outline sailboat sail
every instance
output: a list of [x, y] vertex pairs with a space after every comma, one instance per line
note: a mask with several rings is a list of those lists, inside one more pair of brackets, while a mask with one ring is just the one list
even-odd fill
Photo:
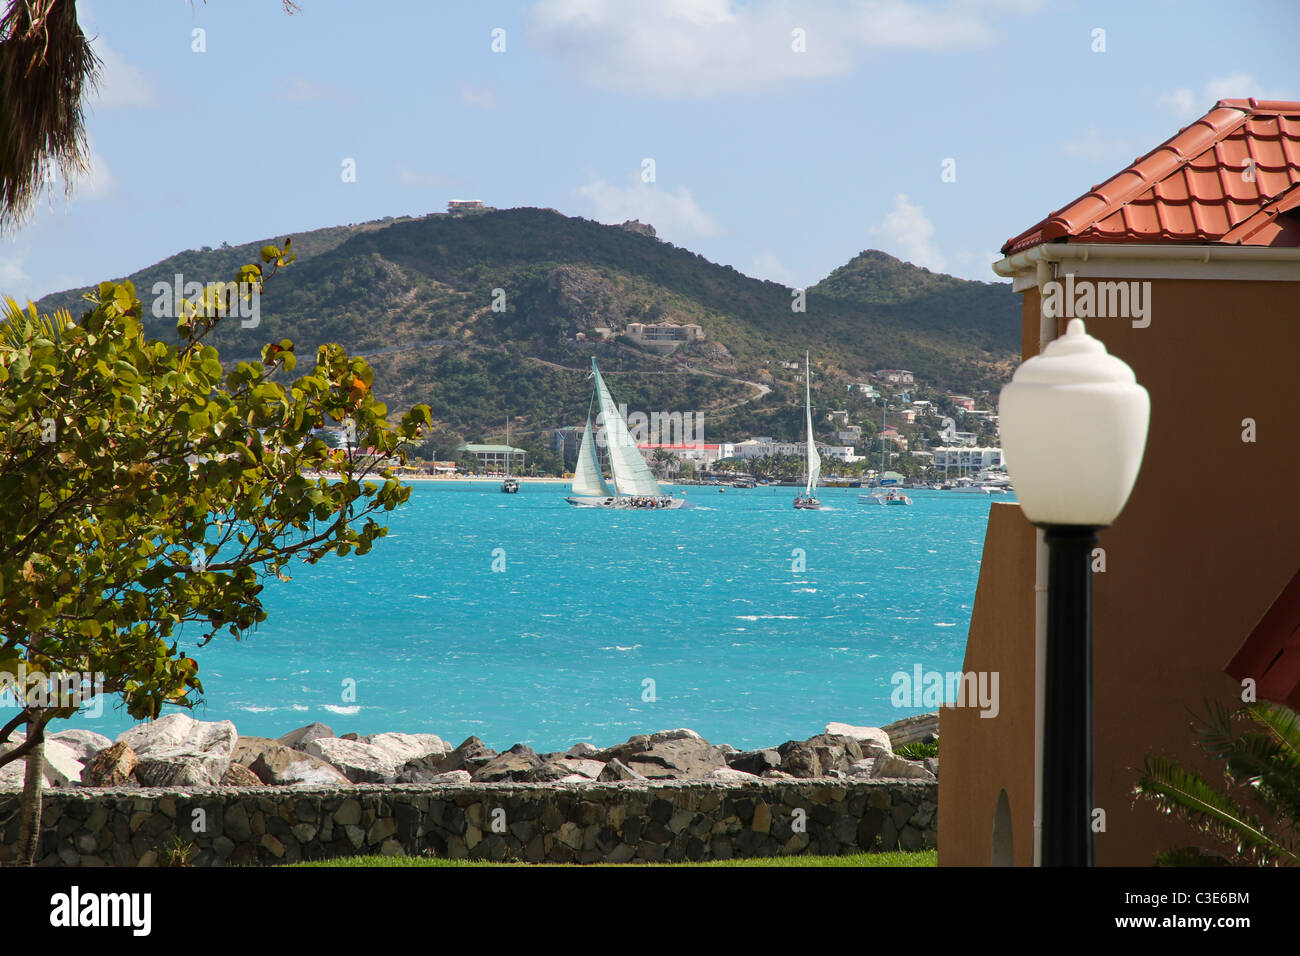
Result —
[[806, 370], [805, 374], [806, 394], [807, 455], [807, 480], [805, 494], [809, 497], [814, 497], [820, 473], [821, 465], [820, 457], [815, 446], [811, 414], [810, 393], [810, 368], [806, 354]]
[[602, 474], [599, 464], [590, 415], [585, 426], [571, 487], [573, 494], [583, 496], [608, 496], [612, 494]]
[[606, 434], [612, 478], [615, 494], [622, 496], [658, 496], [662, 494], [661, 488], [630, 435], [626, 425], [613, 400], [593, 359], [592, 364], [598, 402]]

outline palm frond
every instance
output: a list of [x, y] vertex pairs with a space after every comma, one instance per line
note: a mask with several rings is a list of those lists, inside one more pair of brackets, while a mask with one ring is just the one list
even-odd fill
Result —
[[100, 63], [78, 23], [74, 0], [11, 0], [0, 21], [0, 232], [10, 231], [22, 222], [46, 183], [47, 170], [58, 165], [68, 192], [76, 176], [88, 171], [88, 150], [84, 126], [83, 97], [94, 88]]
[[1300, 863], [1300, 855], [1265, 831], [1257, 818], [1248, 813], [1229, 796], [1210, 786], [1199, 773], [1184, 768], [1168, 757], [1148, 756], [1136, 787], [1137, 794], [1154, 801], [1161, 812], [1178, 816], [1199, 832], [1218, 838], [1236, 847], [1239, 856], [1254, 856], [1264, 861], [1285, 860], [1292, 863]]

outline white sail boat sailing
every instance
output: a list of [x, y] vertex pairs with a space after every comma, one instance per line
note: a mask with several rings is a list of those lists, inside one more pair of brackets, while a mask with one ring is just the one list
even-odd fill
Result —
[[565, 498], [573, 506], [589, 508], [642, 509], [678, 509], [688, 505], [688, 501], [664, 493], [641, 454], [608, 390], [593, 357], [592, 364], [594, 391], [592, 404], [597, 406], [604, 426], [611, 475], [607, 480], [601, 469], [589, 410], [571, 485], [571, 495]]
[[806, 451], [806, 482], [804, 491], [796, 496], [794, 503], [795, 509], [816, 510], [820, 509], [820, 503], [816, 495], [817, 484], [820, 474], [820, 457], [815, 446], [811, 413], [810, 390], [810, 366], [807, 352], [805, 364], [807, 446]]

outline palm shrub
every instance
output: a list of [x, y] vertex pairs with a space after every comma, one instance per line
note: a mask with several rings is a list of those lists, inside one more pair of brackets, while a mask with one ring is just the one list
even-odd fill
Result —
[[[1300, 718], [1286, 706], [1267, 702], [1253, 702], [1233, 711], [1222, 705], [1212, 705], [1206, 718], [1198, 718], [1198, 747], [1224, 764], [1224, 780], [1220, 787], [1169, 757], [1147, 755], [1134, 792], [1137, 796], [1154, 802], [1160, 812], [1177, 816], [1202, 835], [1216, 838], [1231, 847], [1230, 861], [1237, 864], [1287, 866], [1300, 863]], [[1183, 865], [1208, 861], [1196, 848], [1184, 847], [1157, 855], [1158, 865]]]

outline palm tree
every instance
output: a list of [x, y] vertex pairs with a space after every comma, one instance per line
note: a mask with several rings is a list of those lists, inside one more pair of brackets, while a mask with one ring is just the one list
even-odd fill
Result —
[[76, 175], [88, 171], [88, 154], [82, 106], [85, 93], [94, 87], [100, 64], [78, 24], [74, 0], [11, 0], [0, 19], [0, 232], [14, 229], [26, 215], [44, 185], [51, 164], [57, 164], [69, 189]]
[[[9, 0], [0, 19], [0, 233], [13, 231], [30, 211], [55, 165], [60, 168], [67, 192], [77, 176], [89, 171], [89, 154], [84, 125], [83, 105], [87, 94], [95, 88], [101, 63], [78, 24], [75, 0]], [[290, 15], [299, 9], [295, 0], [281, 0], [284, 11]]]
[[[1232, 862], [1259, 865], [1300, 865], [1300, 720], [1294, 712], [1280, 704], [1253, 701], [1233, 713], [1221, 705], [1212, 706], [1208, 717], [1199, 719], [1199, 748], [1224, 762], [1224, 787], [1216, 787], [1195, 771], [1184, 768], [1171, 758], [1147, 755], [1134, 793], [1154, 802], [1161, 812], [1178, 816], [1200, 834], [1213, 837], [1232, 847]], [[1157, 864], [1182, 865], [1206, 862], [1197, 848], [1181, 848], [1157, 856]], [[1272, 824], [1265, 823], [1247, 807], [1251, 803], [1265, 811]], [[1234, 725], [1247, 720], [1255, 726], [1239, 731]]]

